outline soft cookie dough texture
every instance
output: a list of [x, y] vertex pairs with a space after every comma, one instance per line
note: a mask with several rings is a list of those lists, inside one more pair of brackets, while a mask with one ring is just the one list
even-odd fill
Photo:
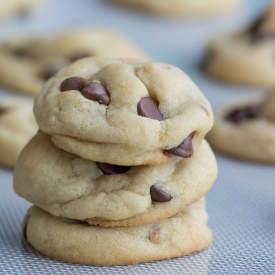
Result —
[[174, 16], [178, 17], [183, 16], [206, 16], [223, 14], [238, 7], [243, 0], [179, 0], [118, 0], [109, 0], [117, 4], [145, 11], [156, 15], [163, 16]]
[[212, 186], [217, 174], [217, 167], [214, 155], [204, 137], [213, 125], [213, 116], [211, 106], [195, 84], [179, 69], [167, 64], [100, 57], [90, 57], [78, 61], [63, 69], [46, 83], [42, 91], [35, 99], [34, 112], [40, 130], [23, 150], [16, 165], [14, 176], [14, 192], [36, 205], [29, 210], [24, 231], [27, 241], [41, 253], [52, 258], [74, 263], [107, 265], [136, 263], [169, 258], [185, 255], [207, 248], [211, 242], [213, 236], [207, 226], [207, 215], [203, 199]]
[[202, 68], [205, 72], [216, 79], [231, 83], [269, 87], [275, 85], [275, 80], [274, 76], [275, 72], [274, 60], [275, 34], [275, 5], [273, 4], [259, 17], [249, 26], [243, 30], [234, 34], [216, 38], [215, 40], [210, 43], [203, 61]]
[[273, 89], [269, 94], [259, 98], [253, 99], [249, 99], [233, 104], [224, 108], [221, 112], [217, 114], [215, 124], [208, 137], [209, 141], [214, 148], [226, 154], [242, 159], [266, 163], [270, 163], [275, 164], [275, 92]]
[[45, 1], [42, 0], [1, 0], [0, 5], [0, 20], [4, 18], [6, 18], [19, 15], [28, 13], [35, 9], [39, 6]]
[[[193, 142], [195, 147], [199, 145], [213, 125], [213, 114], [209, 103], [191, 79], [179, 69], [170, 65], [157, 63], [128, 61], [115, 59], [95, 58], [88, 58], [79, 61], [66, 68], [48, 82], [42, 91], [35, 99], [34, 112], [40, 129], [51, 136], [53, 141], [57, 147], [86, 159], [120, 165], [131, 165], [158, 164], [166, 161], [170, 158], [166, 151], [176, 147], [187, 138], [190, 134], [194, 133]], [[64, 92], [60, 91], [62, 82], [71, 77], [80, 77], [86, 81], [99, 82], [106, 88], [110, 98], [110, 102], [107, 106], [88, 99], [75, 89]], [[143, 97], [152, 97], [159, 103], [158, 107], [163, 116], [162, 120], [151, 119], [137, 114], [137, 107]]]
[[[96, 55], [110, 57], [121, 57], [137, 59], [146, 59], [145, 55], [134, 45], [120, 34], [107, 29], [93, 28], [88, 29], [81, 29], [68, 31], [50, 36], [39, 37], [35, 38], [11, 38], [3, 41], [0, 45], [0, 86], [22, 93], [30, 95], [35, 95], [39, 93], [45, 81], [51, 77], [65, 66], [76, 60], [89, 56], [94, 56]], [[14, 77], [16, 74], [16, 80]]]
[[[90, 223], [105, 226], [130, 226], [148, 223], [172, 216], [181, 211], [188, 205], [200, 199], [211, 187], [216, 177], [216, 162], [213, 154], [205, 140], [191, 159], [182, 159], [173, 156], [169, 161], [162, 165], [142, 166], [131, 167], [128, 171], [122, 174], [104, 175], [98, 167], [95, 162], [85, 160], [56, 148], [50, 141], [49, 137], [40, 133], [27, 145], [18, 162], [14, 177], [15, 181], [15, 190], [19, 195], [55, 216], [60, 216], [72, 219], [86, 220]], [[165, 203], [153, 204], [150, 195], [150, 187], [156, 183], [159, 188], [170, 194], [173, 198], [172, 203]]]
[[36, 207], [30, 209], [28, 215], [29, 215], [25, 231], [27, 240], [31, 243], [34, 248], [51, 258], [73, 263], [104, 265], [132, 264], [181, 256], [205, 249], [209, 246], [212, 240], [212, 234], [207, 225], [208, 216], [205, 210], [204, 201], [202, 200], [190, 206], [172, 218], [165, 220], [153, 225], [152, 224], [135, 227], [103, 228], [88, 225], [84, 223], [54, 217]]
[[4, 165], [9, 167], [13, 167], [16, 161], [19, 154], [23, 148], [35, 133], [37, 131], [37, 127], [32, 111], [32, 101], [19, 98], [1, 98], [0, 101], [0, 163]]

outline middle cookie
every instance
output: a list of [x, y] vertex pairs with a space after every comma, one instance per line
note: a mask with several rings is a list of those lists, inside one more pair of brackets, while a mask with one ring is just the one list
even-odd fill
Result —
[[164, 163], [172, 154], [184, 158], [191, 157], [198, 144], [202, 142], [207, 132], [211, 129], [213, 122], [213, 114], [209, 103], [198, 88], [183, 71], [171, 65], [148, 62], [139, 62], [97, 57], [80, 60], [64, 69], [46, 83], [43, 90], [35, 100], [34, 111], [40, 129], [51, 136], [55, 145], [64, 150], [89, 160], [126, 166]]
[[104, 164], [85, 160], [56, 148], [50, 140], [49, 136], [39, 132], [23, 151], [16, 165], [14, 177], [14, 189], [21, 196], [53, 215], [79, 220], [85, 220], [92, 224], [104, 226], [121, 226], [138, 225], [152, 223], [172, 216], [181, 211], [187, 206], [203, 197], [211, 187], [216, 177], [217, 171], [215, 157], [205, 140], [190, 159], [183, 159], [176, 157], [171, 157], [167, 163], [159, 165], [149, 166], [124, 167]]

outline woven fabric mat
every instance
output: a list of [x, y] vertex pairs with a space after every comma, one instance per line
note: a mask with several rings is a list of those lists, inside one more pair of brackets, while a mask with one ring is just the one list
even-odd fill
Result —
[[[208, 210], [210, 218], [210, 226], [214, 232], [215, 239], [211, 248], [206, 251], [182, 258], [132, 266], [99, 267], [71, 265], [47, 259], [32, 250], [22, 242], [21, 222], [29, 204], [16, 196], [12, 190], [12, 173], [8, 170], [0, 170], [0, 274], [136, 274], [218, 274], [228, 274], [232, 275], [253, 274], [270, 275], [275, 274], [275, 171], [274, 167], [246, 163], [221, 157], [218, 157], [219, 171], [219, 177], [215, 186], [208, 196]], [[267, 0], [248, 0], [246, 9], [230, 18], [215, 19], [202, 22], [195, 21], [161, 20], [108, 6], [105, 1], [99, 0], [48, 0], [48, 5], [39, 13], [31, 18], [5, 21], [0, 23], [0, 38], [10, 33], [33, 33], [50, 32], [59, 28], [84, 25], [92, 25], [111, 26], [120, 30], [137, 42], [155, 59], [175, 64], [183, 68], [198, 84], [206, 94], [215, 108], [219, 107], [224, 102], [234, 99], [239, 95], [244, 96], [257, 92], [242, 88], [222, 85], [208, 80], [194, 66], [198, 61], [204, 45], [215, 32], [238, 27], [266, 4]], [[7, 95], [4, 91], [0, 91], [0, 98]]]

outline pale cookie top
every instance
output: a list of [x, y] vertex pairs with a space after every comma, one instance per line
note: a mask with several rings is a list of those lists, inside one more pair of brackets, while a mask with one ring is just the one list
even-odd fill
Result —
[[193, 146], [200, 143], [213, 124], [213, 114], [209, 103], [198, 88], [184, 72], [172, 65], [147, 62], [138, 62], [115, 59], [97, 58], [87, 58], [79, 61], [64, 69], [44, 86], [43, 91], [37, 96], [34, 106], [34, 112], [40, 128], [44, 132], [52, 136], [55, 143], [58, 147], [87, 159], [121, 165], [135, 165], [153, 163], [159, 163], [167, 160], [169, 153], [182, 157], [190, 157], [193, 152]]
[[32, 112], [32, 101], [19, 98], [1, 98], [0, 101], [0, 163], [9, 166], [13, 166], [20, 152], [23, 148], [26, 143], [30, 140], [37, 130], [37, 126]]
[[[39, 92], [44, 82], [59, 71], [60, 69], [74, 61], [89, 56], [93, 56], [97, 55], [111, 57], [120, 57], [145, 59], [145, 55], [134, 45], [120, 34], [107, 29], [95, 28], [82, 29], [67, 31], [48, 36], [34, 38], [11, 38], [3, 42], [0, 46], [0, 85], [12, 89], [29, 94], [35, 94]], [[15, 82], [13, 75], [18, 75]]]
[[275, 43], [275, 5], [271, 5], [268, 9], [247, 27], [237, 33], [217, 38], [209, 45], [207, 53], [203, 63], [204, 70], [211, 75], [219, 79], [230, 82], [244, 84], [264, 86], [268, 86], [275, 85], [275, 77], [274, 79], [275, 69], [273, 59]]
[[236, 8], [241, 4], [242, 0], [197, 0], [193, 1], [187, 0], [134, 0], [109, 0], [115, 3], [123, 5], [141, 10], [162, 16], [200, 16], [221, 15], [230, 11]]
[[172, 156], [169, 161], [160, 165], [125, 167], [104, 164], [85, 160], [57, 148], [51, 142], [49, 137], [39, 132], [24, 149], [16, 165], [14, 176], [14, 189], [21, 196], [54, 215], [73, 219], [84, 220], [94, 218], [114, 221], [129, 218], [144, 212], [150, 212], [151, 219], [142, 217], [134, 224], [153, 222], [154, 218], [158, 219], [176, 214], [188, 205], [204, 196], [212, 185], [216, 177], [217, 171], [215, 158], [207, 143], [203, 142], [191, 159], [182, 159]]
[[36, 8], [42, 4], [43, 0], [1, 0], [0, 5], [0, 19], [5, 18], [16, 15], [25, 14]]
[[259, 98], [245, 100], [230, 105], [225, 108], [217, 115], [214, 127], [209, 136], [209, 141], [214, 147], [223, 152], [233, 155], [233, 156], [256, 161], [275, 163], [275, 91], [272, 91], [266, 95]]

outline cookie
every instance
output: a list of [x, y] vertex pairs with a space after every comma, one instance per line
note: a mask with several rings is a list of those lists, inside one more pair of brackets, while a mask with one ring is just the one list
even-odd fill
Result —
[[186, 0], [172, 0], [168, 1], [158, 0], [110, 0], [113, 2], [120, 5], [140, 10], [160, 16], [173, 16], [177, 17], [184, 16], [205, 16], [218, 15], [223, 14], [240, 6], [241, 0], [222, 0], [224, 1], [216, 0], [198, 0], [194, 1]]
[[102, 228], [71, 220], [68, 220], [54, 217], [36, 207], [32, 207], [29, 211], [29, 215], [26, 227], [26, 238], [30, 245], [43, 254], [51, 258], [71, 263], [98, 265], [118, 265], [131, 264], [171, 258], [182, 256], [205, 249], [209, 246], [212, 240], [212, 235], [207, 226], [207, 216], [203, 200], [195, 203], [184, 211], [173, 217], [155, 224], [133, 227]]
[[14, 16], [23, 15], [30, 13], [31, 11], [35, 9], [42, 4], [43, 1], [41, 0], [2, 0], [0, 4], [0, 19], [6, 18]]
[[[79, 59], [89, 56], [93, 56], [97, 55], [101, 56], [146, 59], [145, 55], [139, 49], [120, 34], [107, 29], [95, 29], [91, 28], [87, 29], [72, 30], [46, 37], [36, 38], [16, 38], [7, 40], [0, 44], [0, 86], [26, 94], [34, 95], [40, 92], [42, 86], [45, 81], [59, 71], [63, 67]], [[16, 80], [13, 78], [16, 74]]]
[[275, 92], [271, 92], [266, 99], [264, 98], [250, 99], [237, 103], [231, 105], [223, 109], [216, 117], [216, 121], [213, 129], [209, 134], [208, 139], [212, 146], [219, 151], [237, 158], [254, 161], [268, 163], [275, 163]]
[[16, 161], [19, 154], [23, 148], [35, 133], [37, 130], [37, 126], [34, 118], [32, 112], [32, 101], [19, 98], [12, 98], [5, 99], [7, 98], [0, 98], [0, 163], [4, 165], [9, 167], [13, 167]]
[[209, 46], [203, 61], [202, 64], [202, 69], [209, 75], [216, 79], [231, 83], [268, 87], [275, 85], [275, 77], [274, 79], [275, 68], [273, 60], [273, 50], [275, 46], [275, 5], [272, 5], [255, 21], [251, 25], [239, 32], [226, 36], [215, 39]]
[[45, 134], [39, 133], [32, 140], [23, 151], [17, 163], [14, 174], [14, 189], [17, 194], [53, 215], [78, 220], [86, 220], [90, 223], [105, 226], [129, 226], [150, 223], [172, 216], [181, 211], [188, 205], [204, 196], [215, 180], [217, 172], [215, 157], [207, 143], [203, 142], [198, 149], [190, 159], [183, 159], [173, 156], [166, 164], [151, 166], [140, 166], [130, 167], [110, 165], [85, 160], [56, 148]]
[[97, 57], [80, 60], [61, 71], [45, 85], [43, 91], [35, 98], [34, 111], [40, 130], [51, 136], [54, 143], [57, 147], [86, 159], [100, 162], [126, 166], [163, 163], [169, 159], [172, 154], [184, 158], [188, 158], [204, 138], [213, 125], [213, 114], [209, 103], [196, 85], [192, 82], [190, 78], [179, 69], [170, 65], [150, 62], [143, 62]]

